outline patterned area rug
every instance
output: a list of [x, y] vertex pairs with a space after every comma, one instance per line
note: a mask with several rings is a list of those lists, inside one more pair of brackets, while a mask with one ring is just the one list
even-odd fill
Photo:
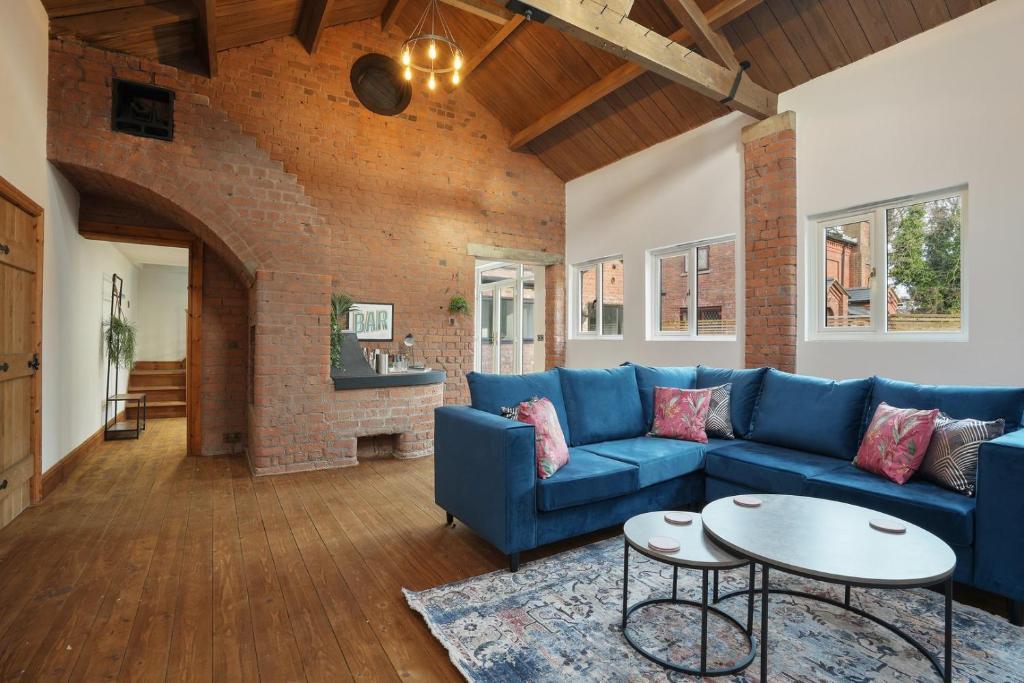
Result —
[[[517, 574], [501, 571], [419, 592], [404, 591], [410, 606], [421, 614], [463, 675], [470, 681], [604, 681], [693, 680], [687, 676], [668, 671], [638, 654], [626, 643], [620, 628], [623, 542], [621, 536], [524, 565]], [[915, 648], [871, 621], [816, 601], [781, 595], [770, 596], [769, 678], [773, 681], [938, 681], [938, 674]], [[1024, 630], [977, 608], [954, 604], [954, 680], [999, 683], [1024, 681]], [[942, 653], [943, 597], [928, 590], [874, 590], [854, 588], [853, 604], [899, 626], [937, 653]], [[699, 665], [699, 609], [660, 605], [643, 608], [630, 617], [630, 627], [637, 640], [661, 657], [691, 666]], [[630, 552], [630, 605], [649, 597], [668, 597], [671, 590], [671, 568]], [[721, 618], [709, 617], [709, 668], [729, 663], [745, 655], [745, 642]], [[842, 600], [842, 588], [774, 572], [771, 587], [808, 591]], [[700, 600], [700, 571], [680, 570], [679, 596]], [[721, 573], [721, 593], [746, 587], [747, 568]], [[723, 610], [746, 624], [746, 596], [736, 596], [720, 604]], [[759, 681], [758, 659], [740, 674], [718, 680]], [[755, 634], [759, 623], [759, 602], [755, 602]]]

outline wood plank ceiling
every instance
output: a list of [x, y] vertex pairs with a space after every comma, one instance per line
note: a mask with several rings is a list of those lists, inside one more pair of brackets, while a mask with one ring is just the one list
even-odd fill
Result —
[[[570, 180], [728, 113], [723, 105], [535, 21], [525, 21], [487, 0], [444, 0], [446, 16], [473, 69], [461, 85], [509, 129], [511, 147], [533, 152], [562, 179]], [[51, 17], [51, 33], [72, 33], [96, 45], [216, 74], [216, 52], [298, 33], [306, 47], [315, 49], [322, 28], [381, 16], [389, 29], [402, 35], [411, 29], [427, 0], [42, 0]], [[711, 27], [721, 32], [739, 60], [750, 61], [749, 78], [773, 92], [781, 92], [890, 46], [993, 0], [695, 0]], [[678, 19], [679, 8], [666, 4], [675, 0], [635, 0], [629, 19], [700, 50]]]

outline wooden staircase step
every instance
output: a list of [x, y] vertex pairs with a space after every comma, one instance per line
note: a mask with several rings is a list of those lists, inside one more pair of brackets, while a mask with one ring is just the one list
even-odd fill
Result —
[[185, 366], [184, 361], [136, 361], [134, 369], [141, 370], [183, 369]]
[[[146, 414], [147, 419], [161, 418], [182, 417], [186, 416], [186, 402], [174, 400], [154, 401], [147, 401]], [[139, 409], [133, 406], [128, 406], [125, 411], [126, 418], [130, 419], [134, 419]]]
[[166, 375], [185, 375], [185, 368], [172, 368], [170, 369], [133, 369], [131, 373], [133, 375], [143, 376]]

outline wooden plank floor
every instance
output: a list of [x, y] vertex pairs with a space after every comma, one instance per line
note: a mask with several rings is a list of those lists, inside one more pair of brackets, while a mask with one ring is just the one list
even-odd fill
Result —
[[[185, 458], [185, 420], [151, 420], [142, 440], [106, 443], [73, 472], [68, 482], [0, 532], [0, 679], [38, 681], [155, 680], [240, 681], [460, 680], [447, 655], [400, 594], [403, 587], [417, 590], [505, 567], [505, 557], [461, 525], [446, 529], [443, 512], [433, 504], [432, 461], [373, 460], [354, 468], [253, 479], [243, 457]], [[612, 535], [613, 529], [526, 554], [526, 561]], [[956, 598], [991, 608], [992, 600], [958, 591]]]

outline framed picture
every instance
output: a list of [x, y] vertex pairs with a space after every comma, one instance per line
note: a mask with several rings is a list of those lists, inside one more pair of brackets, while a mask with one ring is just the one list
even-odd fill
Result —
[[362, 341], [393, 341], [393, 304], [367, 303], [354, 303], [348, 313], [348, 330], [356, 333], [358, 339]]

